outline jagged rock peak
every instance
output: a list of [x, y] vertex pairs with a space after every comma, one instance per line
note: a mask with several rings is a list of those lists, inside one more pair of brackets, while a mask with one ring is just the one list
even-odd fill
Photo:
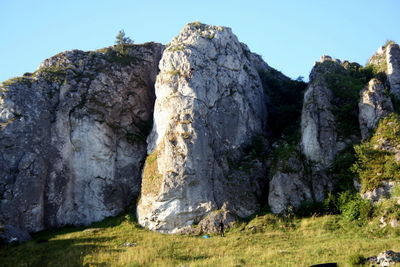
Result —
[[156, 98], [153, 129], [148, 141], [149, 154], [143, 172], [141, 196], [137, 211], [139, 223], [153, 230], [170, 233], [174, 233], [199, 222], [213, 211], [224, 207], [235, 216], [244, 217], [256, 212], [259, 208], [260, 180], [265, 177], [265, 165], [254, 156], [248, 154], [254, 142], [263, 147], [266, 116], [266, 99], [262, 85], [255, 66], [251, 60], [253, 56], [246, 46], [242, 45], [229, 28], [196, 23], [187, 24], [165, 49], [160, 64], [160, 73], [157, 77], [156, 86]]
[[392, 41], [388, 41], [385, 45], [379, 48], [375, 54], [368, 60], [367, 66], [371, 66], [376, 74], [385, 74], [388, 82], [390, 92], [400, 100], [400, 46]]
[[63, 52], [44, 61], [35, 73], [28, 73], [24, 76], [3, 82], [0, 87], [0, 223], [25, 229], [32, 232], [68, 224], [77, 225], [88, 224], [122, 212], [139, 194], [141, 167], [146, 154], [146, 138], [150, 127], [155, 96], [154, 85], [163, 48], [162, 44], [148, 43], [141, 45], [127, 45], [110, 47], [97, 51], [85, 52], [77, 50]]
[[376, 128], [380, 119], [387, 116], [389, 114], [394, 111], [393, 105], [390, 98], [386, 93], [384, 83], [379, 80], [375, 78], [370, 80], [367, 86], [360, 92], [359, 113], [359, 120], [362, 139], [367, 139], [372, 131]]

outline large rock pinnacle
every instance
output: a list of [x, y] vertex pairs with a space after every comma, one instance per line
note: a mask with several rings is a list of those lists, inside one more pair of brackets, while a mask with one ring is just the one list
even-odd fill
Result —
[[252, 55], [246, 46], [240, 43], [230, 28], [211, 26], [198, 23], [192, 23], [185, 26], [177, 37], [166, 47], [159, 66], [160, 70], [156, 83], [156, 99], [153, 129], [148, 140], [149, 144], [148, 149], [149, 155], [144, 166], [141, 196], [137, 211], [139, 223], [153, 230], [171, 233], [177, 232], [184, 227], [197, 223], [212, 211], [223, 207], [241, 217], [249, 216], [260, 208], [257, 199], [260, 195], [259, 180], [265, 176], [265, 169], [262, 163], [251, 157], [244, 159], [245, 151], [249, 150], [257, 137], [261, 138], [265, 129], [266, 113], [265, 95], [257, 71], [251, 61]]

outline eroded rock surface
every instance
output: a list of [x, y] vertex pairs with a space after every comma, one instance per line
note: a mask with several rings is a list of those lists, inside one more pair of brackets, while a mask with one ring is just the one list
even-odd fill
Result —
[[149, 138], [149, 156], [145, 163], [141, 196], [137, 211], [139, 223], [153, 230], [170, 233], [199, 222], [212, 211], [220, 209], [224, 204], [234, 216], [244, 217], [248, 216], [259, 210], [260, 182], [265, 176], [266, 170], [262, 162], [248, 154], [256, 137], [263, 140], [266, 118], [266, 100], [258, 73], [251, 61], [250, 51], [241, 44], [229, 28], [203, 25], [199, 23], [193, 23], [184, 27], [179, 35], [167, 46], [160, 63], [160, 71], [156, 83], [156, 99], [153, 130]]
[[77, 225], [88, 224], [122, 212], [138, 195], [140, 188], [140, 177], [141, 169], [146, 153], [146, 136], [151, 124], [154, 99], [154, 84], [163, 47], [159, 44], [149, 43], [142, 45], [128, 45], [105, 49], [96, 52], [70, 51], [64, 52], [44, 61], [35, 73], [4, 82], [0, 87], [0, 222], [23, 228], [31, 232], [69, 224]]
[[392, 43], [388, 45], [386, 49], [387, 71], [387, 75], [390, 86], [390, 90], [399, 100], [400, 98], [400, 46], [397, 44]]
[[360, 96], [359, 109], [359, 120], [361, 133], [363, 140], [369, 137], [372, 130], [374, 130], [378, 124], [379, 120], [384, 117], [393, 112], [393, 105], [390, 98], [385, 91], [385, 87], [383, 83], [377, 79], [372, 79], [369, 83], [367, 87], [361, 92]]
[[271, 209], [274, 213], [284, 213], [290, 210], [294, 210], [306, 202], [322, 202], [326, 193], [334, 189], [334, 178], [328, 174], [329, 167], [331, 167], [336, 155], [353, 141], [349, 138], [344, 138], [338, 133], [337, 114], [333, 112], [339, 101], [337, 96], [335, 96], [329, 82], [333, 75], [347, 75], [346, 67], [349, 63], [340, 61], [327, 56], [322, 56], [320, 62], [316, 63], [310, 74], [310, 81], [304, 95], [304, 99], [301, 117], [301, 136], [298, 144], [289, 144], [285, 143], [276, 149], [284, 151], [284, 156], [277, 156], [276, 161], [275, 168], [272, 169], [269, 191], [268, 202]]

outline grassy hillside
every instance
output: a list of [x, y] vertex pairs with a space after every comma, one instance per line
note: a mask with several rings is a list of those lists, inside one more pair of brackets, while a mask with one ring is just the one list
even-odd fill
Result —
[[[384, 250], [389, 249], [400, 251], [400, 231], [382, 230], [370, 223], [363, 226], [358, 226], [345, 220], [339, 215], [329, 215], [299, 219], [279, 217], [269, 214], [253, 218], [248, 222], [242, 222], [226, 233], [226, 237], [212, 236], [208, 239], [190, 236], [165, 235], [148, 231], [139, 227], [129, 216], [121, 216], [109, 219], [86, 228], [66, 228], [52, 232], [48, 231], [34, 235], [34, 240], [21, 245], [0, 248], [0, 266], [308, 266], [312, 264], [328, 262], [337, 262], [341, 266], [350, 266], [349, 259], [353, 256], [359, 254], [365, 257], [376, 255]], [[127, 242], [137, 244], [132, 247], [123, 246]]]

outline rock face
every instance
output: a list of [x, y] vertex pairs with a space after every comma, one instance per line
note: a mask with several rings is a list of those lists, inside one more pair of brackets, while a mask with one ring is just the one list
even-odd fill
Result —
[[310, 185], [310, 181], [307, 176], [305, 171], [305, 167], [299, 154], [299, 151], [295, 151], [290, 154], [288, 159], [283, 159], [279, 160], [276, 167], [277, 169], [271, 179], [268, 198], [268, 203], [273, 213], [288, 213], [292, 212], [303, 203], [313, 201], [313, 193]]
[[393, 111], [393, 106], [390, 98], [385, 92], [385, 87], [383, 83], [377, 79], [372, 79], [369, 83], [367, 87], [362, 91], [360, 95], [359, 110], [359, 120], [362, 138], [365, 139], [369, 137], [371, 131], [376, 128], [380, 119], [386, 116]]
[[236, 216], [247, 217], [259, 209], [260, 180], [264, 178], [266, 172], [264, 164], [251, 156], [245, 157], [258, 135], [261, 140], [265, 130], [266, 112], [266, 100], [258, 73], [251, 61], [251, 54], [245, 45], [241, 44], [229, 28], [209, 26], [194, 22], [184, 27], [179, 35], [167, 46], [160, 63], [160, 73], [157, 78], [156, 85], [157, 99], [155, 105], [153, 130], [148, 140], [150, 154], [146, 161], [143, 176], [141, 197], [137, 210], [138, 219], [140, 224], [153, 230], [169, 233], [177, 232], [183, 228], [199, 222], [211, 212], [225, 206], [227, 210]]
[[327, 56], [322, 56], [320, 62], [317, 62], [310, 74], [310, 81], [305, 93], [301, 117], [301, 135], [299, 145], [295, 145], [290, 149], [284, 147], [277, 149], [286, 150], [284, 157], [278, 157], [276, 165], [272, 172], [269, 189], [268, 203], [273, 213], [283, 213], [288, 212], [288, 209], [295, 209], [305, 202], [321, 202], [324, 198], [325, 192], [332, 190], [334, 185], [332, 177], [327, 175], [327, 170], [331, 165], [337, 153], [347, 145], [338, 138], [338, 133], [336, 119], [332, 111], [334, 107], [333, 100], [334, 96], [332, 90], [327, 83], [326, 76], [331, 73], [340, 74], [346, 72], [340, 61]]
[[389, 87], [390, 92], [394, 95], [400, 100], [400, 46], [389, 40], [387, 44], [379, 48], [375, 54], [370, 58], [367, 64], [373, 68], [376, 73], [383, 74], [387, 80]]
[[77, 225], [87, 224], [121, 213], [139, 193], [141, 168], [146, 154], [146, 142], [147, 132], [151, 123], [154, 99], [154, 84], [163, 47], [159, 44], [149, 43], [142, 45], [125, 45], [94, 52], [70, 51], [64, 52], [44, 61], [35, 73], [4, 82], [0, 87], [0, 222], [33, 231], [70, 224]]
[[399, 100], [400, 98], [400, 46], [397, 44], [389, 44], [386, 49], [387, 71], [387, 75], [390, 86], [390, 90]]
[[334, 60], [327, 56], [323, 56], [320, 62], [316, 63], [310, 75], [310, 83], [304, 95], [304, 98], [301, 121], [301, 150], [307, 159], [317, 164], [322, 168], [326, 168], [330, 165], [341, 146], [338, 139], [337, 124], [333, 111], [333, 95], [332, 88], [327, 84], [326, 75], [332, 73], [343, 73], [344, 69], [339, 60]]

